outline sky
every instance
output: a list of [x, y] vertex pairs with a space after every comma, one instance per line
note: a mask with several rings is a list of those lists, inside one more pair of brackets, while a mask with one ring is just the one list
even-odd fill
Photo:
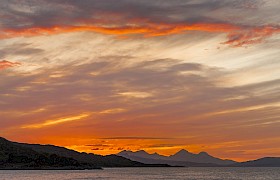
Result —
[[268, 156], [280, 156], [280, 50], [280, 1], [276, 0], [136, 0], [16, 0], [0, 0], [0, 136], [13, 141], [57, 145], [81, 151], [105, 155], [119, 152], [123, 150], [145, 150], [150, 153], [157, 152], [164, 155], [170, 155], [183, 148], [194, 153], [205, 151], [214, 156], [242, 161]]

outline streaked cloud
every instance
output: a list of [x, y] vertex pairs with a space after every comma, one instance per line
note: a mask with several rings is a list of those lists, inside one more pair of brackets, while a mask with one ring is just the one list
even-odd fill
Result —
[[34, 124], [22, 126], [21, 128], [28, 129], [33, 129], [42, 128], [47, 126], [51, 126], [63, 123], [74, 121], [80, 120], [85, 118], [89, 116], [89, 114], [79, 114], [81, 115], [67, 117], [61, 118], [54, 120], [48, 120], [42, 123], [38, 124]]
[[0, 60], [0, 70], [3, 70], [8, 68], [15, 67], [21, 65], [21, 63], [17, 62], [11, 62], [6, 60], [2, 60], [1, 62]]
[[119, 108], [114, 108], [112, 109], [102, 110], [102, 111], [98, 113], [102, 114], [111, 114], [125, 112], [126, 110], [127, 109]]
[[121, 96], [127, 97], [130, 98], [128, 97], [137, 98], [144, 98], [151, 97], [152, 95], [151, 93], [143, 92], [139, 92], [135, 91], [137, 92], [121, 92], [117, 94]]

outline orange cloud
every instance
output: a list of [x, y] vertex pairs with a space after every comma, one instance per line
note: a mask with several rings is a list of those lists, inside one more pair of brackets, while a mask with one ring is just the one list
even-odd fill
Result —
[[35, 27], [24, 29], [6, 29], [0, 37], [1, 38], [10, 38], [22, 36], [50, 35], [52, 34], [72, 32], [87, 31], [91, 31], [106, 34], [118, 35], [141, 34], [147, 36], [160, 36], [173, 34], [177, 34], [181, 33], [185, 31], [194, 31], [217, 32], [230, 32], [242, 29], [237, 26], [226, 24], [215, 24], [199, 23], [197, 24], [192, 24], [188, 25], [180, 24], [149, 24], [145, 26], [133, 26], [115, 27], [93, 26], [72, 26], [58, 27], [60, 26], [46, 28], [40, 27]]
[[268, 26], [265, 26], [261, 27], [253, 28], [246, 30], [234, 32], [229, 33], [227, 37], [228, 37], [228, 41], [227, 41], [221, 44], [227, 44], [236, 47], [240, 47], [245, 45], [256, 44], [261, 42], [266, 38], [273, 35], [275, 33], [279, 33], [280, 31], [280, 27]]
[[280, 32], [280, 27], [276, 26], [249, 27], [244, 27], [230, 24], [216, 23], [206, 23], [184, 24], [176, 24], [154, 23], [146, 23], [145, 25], [141, 25], [117, 26], [114, 27], [89, 25], [85, 26], [70, 26], [40, 27], [33, 27], [25, 29], [7, 29], [3, 30], [0, 36], [1, 39], [17, 37], [23, 36], [26, 37], [44, 35], [49, 35], [61, 33], [76, 32], [87, 31], [120, 36], [127, 35], [140, 35], [144, 37], [166, 36], [168, 35], [185, 33], [189, 31], [196, 31], [214, 33], [226, 33], [228, 40], [221, 44], [226, 44], [230, 45], [234, 47], [239, 47], [252, 44], [260, 43], [266, 38], [274, 34]]
[[1, 62], [0, 60], [0, 70], [2, 70], [13, 67], [21, 65], [21, 63], [17, 62], [11, 62], [6, 60], [2, 60]]

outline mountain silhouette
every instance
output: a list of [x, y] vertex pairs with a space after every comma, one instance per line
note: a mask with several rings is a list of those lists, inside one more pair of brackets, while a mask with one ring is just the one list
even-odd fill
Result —
[[155, 163], [158, 164], [166, 164], [174, 166], [179, 166], [200, 167], [211, 167], [216, 166], [223, 167], [221, 166], [232, 167], [280, 167], [280, 157], [266, 157], [254, 160], [242, 162], [237, 162], [230, 160], [217, 158], [210, 155], [206, 152], [201, 152], [197, 154], [191, 153], [184, 149], [183, 149], [172, 155], [166, 156], [160, 155], [156, 153], [150, 154], [142, 150], [134, 152], [125, 150], [118, 153], [119, 156], [125, 157], [132, 160], [144, 163], [151, 164]]
[[169, 156], [170, 161], [171, 160], [178, 161], [184, 161], [200, 163], [208, 163], [220, 165], [229, 165], [235, 163], [235, 161], [229, 160], [225, 160], [214, 157], [210, 155], [206, 152], [201, 152], [197, 154], [191, 153], [186, 150], [182, 149], [173, 155]]
[[146, 164], [139, 162], [134, 161], [115, 155], [109, 155], [105, 156], [97, 155], [90, 153], [82, 153], [62, 147], [51, 145], [30, 144], [22, 143], [12, 142], [0, 137], [0, 169], [95, 169], [103, 167], [165, 167], [169, 165], [163, 164]]
[[190, 162], [178, 161], [170, 160], [169, 157], [160, 155], [156, 153], [152, 154], [148, 154], [146, 151], [144, 154], [143, 150], [140, 154], [138, 150], [137, 152], [127, 151], [126, 150], [119, 153], [118, 154], [118, 155], [126, 158], [129, 159], [147, 164], [167, 164], [171, 166], [183, 166], [202, 167], [206, 167], [219, 166], [215, 164], [205, 163], [200, 163]]
[[160, 155], [156, 153], [152, 154], [150, 154], [142, 150], [134, 152], [125, 150], [118, 153], [118, 155], [126, 158], [144, 163], [163, 163], [171, 165], [186, 166], [217, 166], [230, 165], [236, 163], [235, 161], [229, 160], [225, 160], [214, 157], [205, 152], [201, 152], [198, 154], [191, 153], [184, 149], [183, 149], [170, 156], [166, 156]]

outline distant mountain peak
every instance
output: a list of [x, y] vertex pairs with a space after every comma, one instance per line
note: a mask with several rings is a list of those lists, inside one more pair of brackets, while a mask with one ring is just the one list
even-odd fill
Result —
[[206, 152], [203, 151], [198, 154], [200, 155], [204, 155], [211, 156]]
[[119, 152], [118, 155], [120, 155], [120, 156], [132, 154], [133, 152], [129, 150], [123, 150]]
[[189, 152], [185, 149], [182, 149], [178, 152]]
[[144, 150], [139, 150], [134, 153], [141, 154], [150, 154], [148, 153]]
[[119, 152], [120, 153], [133, 152], [129, 150], [121, 150], [123, 151]]
[[139, 151], [135, 151], [138, 152], [147, 152], [144, 150], [137, 150]]
[[177, 153], [176, 153], [173, 155], [178, 154], [189, 154], [190, 152], [184, 149], [179, 150]]

